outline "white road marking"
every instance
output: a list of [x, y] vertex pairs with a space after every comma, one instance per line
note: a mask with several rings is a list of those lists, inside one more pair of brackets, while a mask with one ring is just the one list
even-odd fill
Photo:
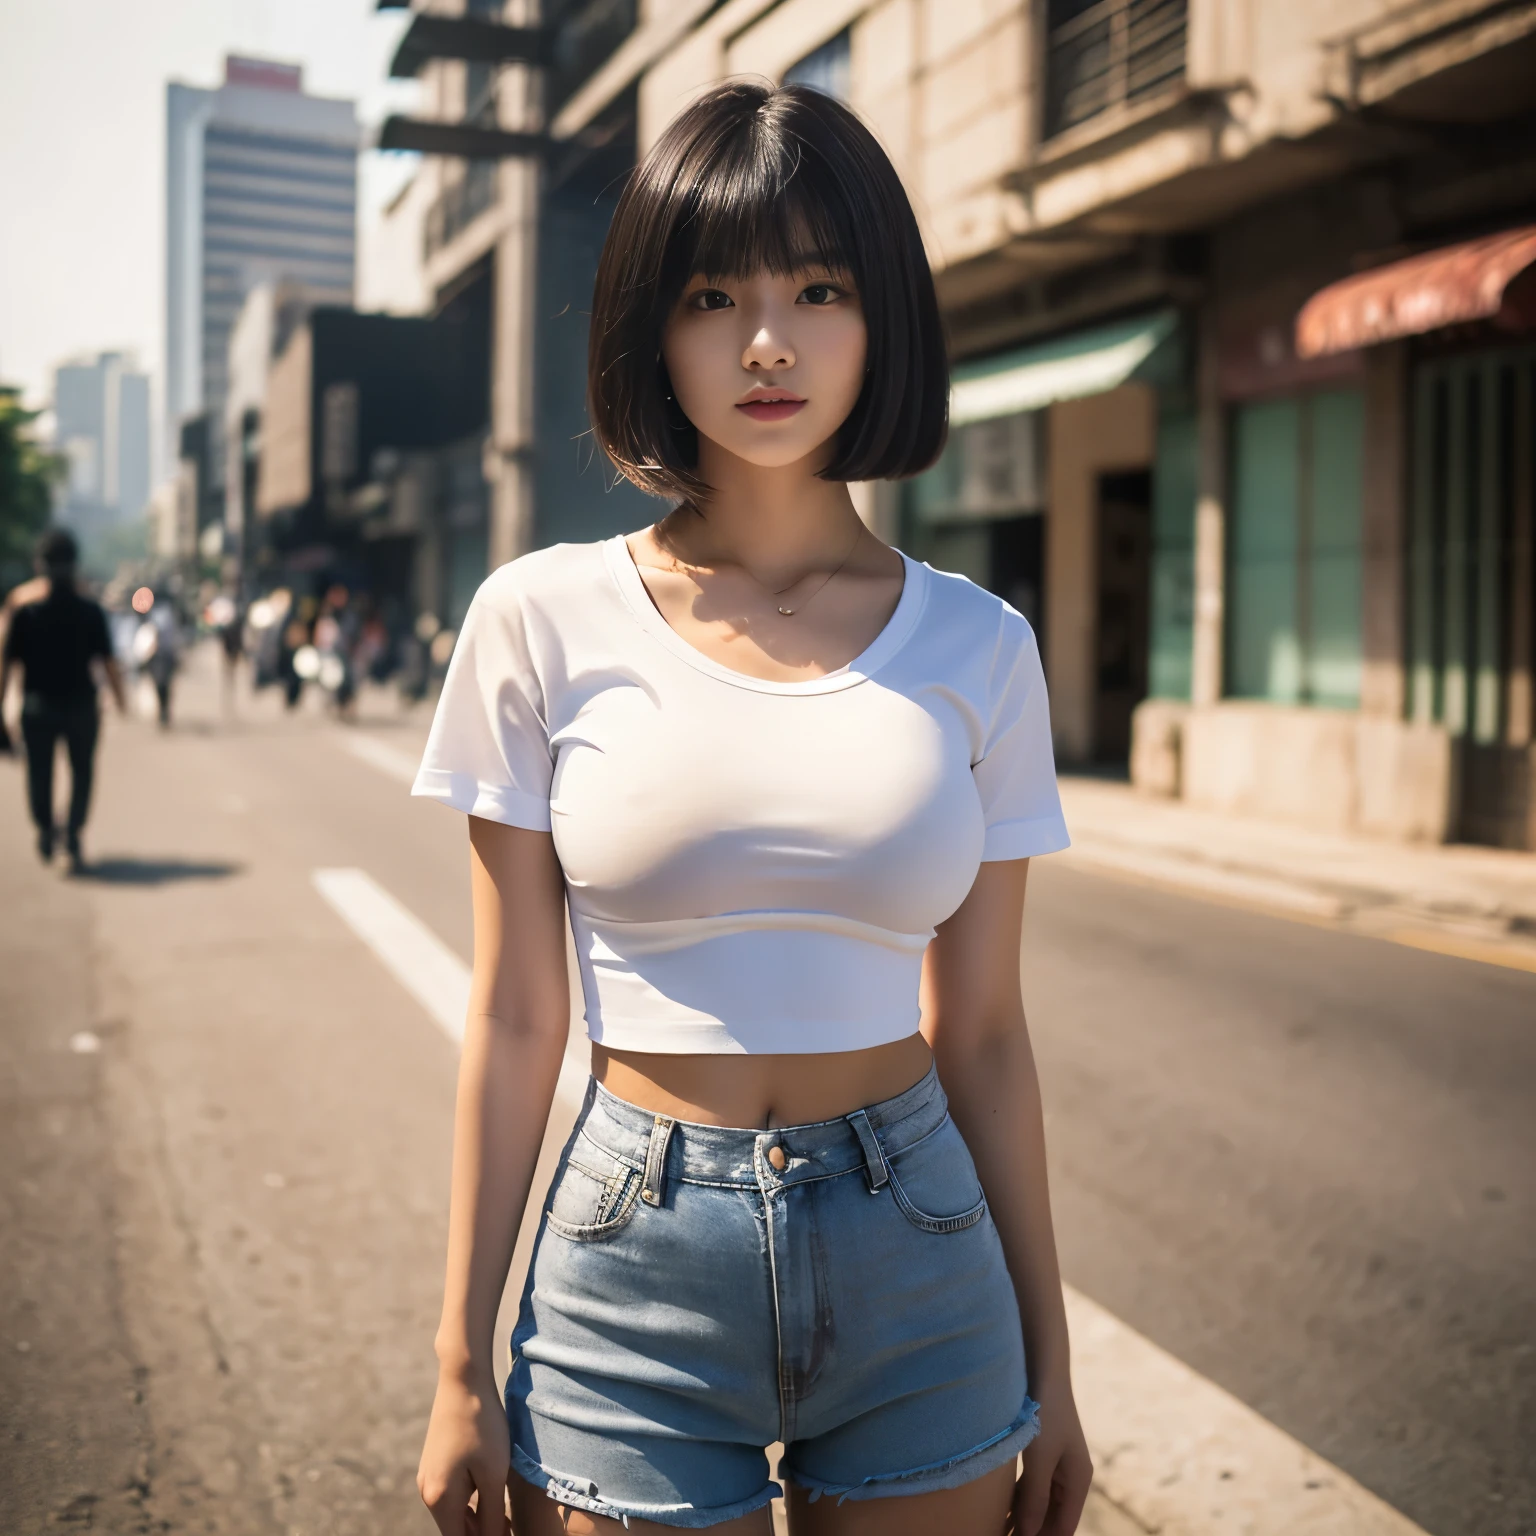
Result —
[[419, 764], [416, 757], [371, 737], [347, 731], [336, 738], [341, 746], [358, 758], [384, 774], [408, 785], [415, 781]]
[[1064, 1287], [1070, 1332], [1074, 1392], [1095, 1462], [1095, 1489], [1143, 1530], [1173, 1536], [1427, 1536], [1420, 1527], [1279, 1428], [1070, 1287]]
[[316, 869], [312, 880], [320, 893], [455, 1043], [461, 1044], [470, 988], [470, 969], [437, 936], [364, 871], [355, 869]]
[[[1095, 1493], [1125, 1518], [1126, 1528], [1172, 1536], [1426, 1536], [1422, 1529], [1260, 1415], [1069, 1286], [1064, 1287], [1072, 1344], [1074, 1390], [1095, 1461]], [[470, 984], [470, 969], [436, 935], [361, 869], [320, 869], [312, 877], [320, 893], [456, 1044], [461, 1042]], [[589, 1069], [575, 1043], [566, 1052], [556, 1092], [567, 1125], [584, 1093]]]
[[[456, 1045], [462, 1045], [464, 1024], [469, 1002], [471, 974], [469, 966], [417, 917], [360, 868], [315, 869], [312, 882], [323, 897]], [[570, 1106], [580, 1105], [590, 1068], [577, 1045], [569, 1044], [563, 1060], [555, 1094]]]

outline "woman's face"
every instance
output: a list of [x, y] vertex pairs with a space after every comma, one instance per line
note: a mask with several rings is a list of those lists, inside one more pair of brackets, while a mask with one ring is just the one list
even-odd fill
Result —
[[677, 402], [702, 439], [755, 466], [778, 469], [811, 458], [813, 470], [829, 455], [833, 438], [854, 407], [863, 385], [867, 335], [861, 304], [847, 275], [810, 265], [789, 277], [764, 273], [745, 278], [711, 279], [696, 275], [688, 282], [663, 331], [662, 351]]

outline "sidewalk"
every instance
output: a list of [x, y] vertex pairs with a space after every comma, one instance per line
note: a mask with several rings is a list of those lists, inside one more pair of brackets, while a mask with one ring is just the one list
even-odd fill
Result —
[[1399, 844], [1226, 815], [1140, 794], [1126, 784], [1067, 775], [1060, 780], [1062, 802], [1074, 844], [1065, 859], [1086, 869], [1176, 889], [1183, 893], [1346, 928], [1422, 948], [1536, 971], [1536, 855], [1462, 845], [1436, 846]]

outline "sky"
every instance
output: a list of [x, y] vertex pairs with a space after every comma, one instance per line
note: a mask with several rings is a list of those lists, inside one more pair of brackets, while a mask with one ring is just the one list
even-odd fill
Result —
[[[224, 55], [231, 51], [303, 64], [307, 92], [353, 99], [365, 124], [412, 105], [412, 84], [386, 81], [388, 65], [408, 13], [374, 10], [375, 0], [30, 0], [0, 0], [0, 382], [22, 385], [30, 404], [46, 404], [55, 366], [81, 353], [130, 350], [154, 378], [157, 399], [163, 346], [165, 102], [167, 80], [207, 87], [222, 82]], [[369, 152], [362, 157], [360, 184], [361, 261], [367, 261], [367, 230], [373, 215], [410, 173], [410, 157]]]

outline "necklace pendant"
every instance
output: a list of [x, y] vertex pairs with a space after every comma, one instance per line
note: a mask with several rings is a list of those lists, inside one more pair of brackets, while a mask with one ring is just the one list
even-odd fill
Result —
[[793, 616], [795, 609], [778, 605], [777, 610], [780, 615], [787, 616]]

